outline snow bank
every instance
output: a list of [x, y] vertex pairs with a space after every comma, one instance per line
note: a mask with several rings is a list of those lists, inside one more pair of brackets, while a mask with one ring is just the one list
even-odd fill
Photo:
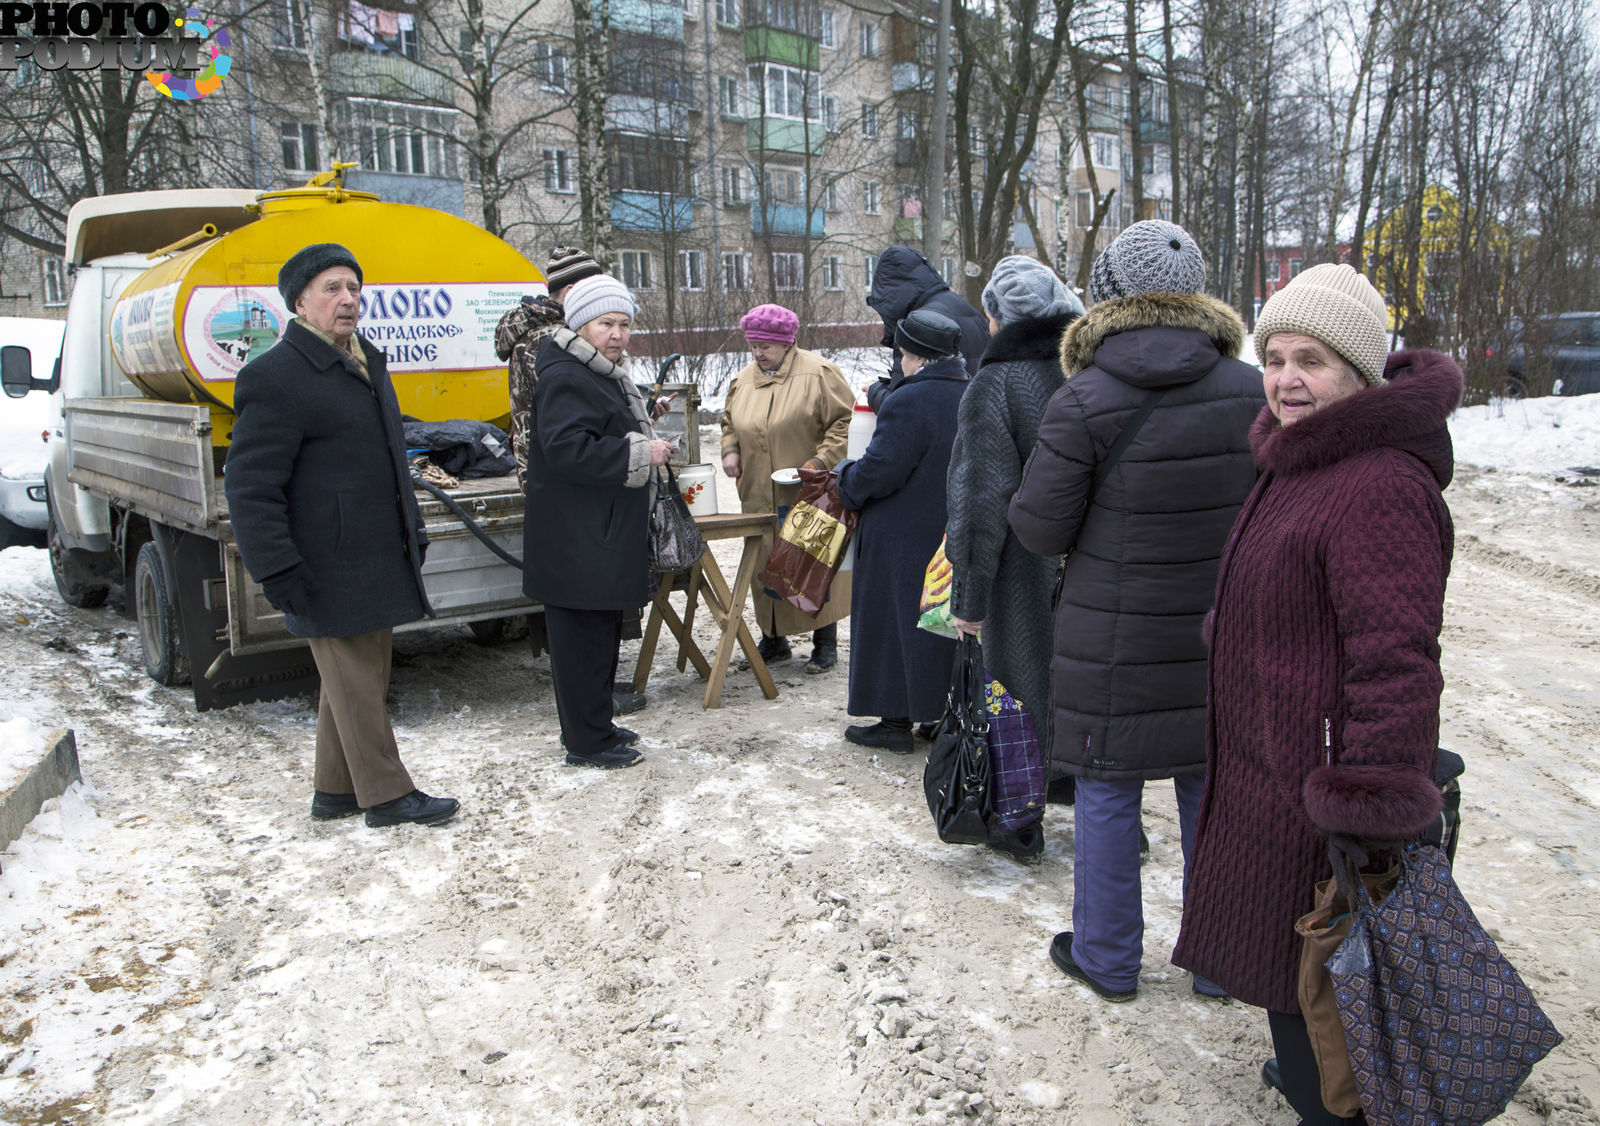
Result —
[[1566, 398], [1553, 396], [1516, 401], [1496, 399], [1485, 405], [1462, 408], [1453, 416], [1450, 425], [1458, 462], [1516, 472], [1545, 475], [1565, 474], [1580, 467], [1600, 468], [1600, 394]]

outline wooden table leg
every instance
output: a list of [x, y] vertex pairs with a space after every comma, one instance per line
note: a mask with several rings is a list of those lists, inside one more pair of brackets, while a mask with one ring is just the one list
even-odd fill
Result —
[[[648, 681], [663, 619], [662, 608], [667, 590], [658, 588], [657, 595], [652, 602], [646, 627], [643, 634], [640, 651], [633, 677], [633, 689], [637, 692], [643, 692]], [[660, 576], [663, 582], [671, 576]]]
[[681, 672], [685, 670], [688, 654], [685, 645], [690, 643], [686, 640], [692, 636], [692, 628], [703, 578], [703, 567], [698, 566], [691, 569], [688, 582], [686, 607], [683, 618], [683, 634], [685, 641], [681, 644], [677, 659], [677, 669]]
[[777, 697], [776, 685], [742, 617], [742, 613], [759, 554], [762, 536], [746, 537], [732, 592], [713, 561], [702, 561], [706, 572], [706, 581], [723, 602], [725, 610], [722, 632], [702, 705], [707, 709], [718, 708], [727, 670], [736, 641], [742, 647], [765, 697], [770, 700]]
[[694, 641], [686, 624], [679, 619], [676, 612], [669, 604], [663, 607], [663, 616], [670, 631], [679, 642], [679, 659], [692, 663], [696, 671], [703, 679], [710, 676], [710, 668], [706, 659]]

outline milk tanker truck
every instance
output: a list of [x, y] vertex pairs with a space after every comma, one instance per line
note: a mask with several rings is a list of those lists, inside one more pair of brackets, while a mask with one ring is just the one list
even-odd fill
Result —
[[[264, 192], [210, 189], [143, 192], [83, 200], [69, 211], [65, 255], [75, 274], [54, 401], [61, 413], [47, 473], [49, 559], [59, 592], [73, 606], [102, 604], [114, 583], [124, 585], [149, 676], [165, 685], [191, 683], [199, 710], [305, 691], [317, 676], [308, 649], [287, 630], [243, 565], [232, 534], [222, 483], [231, 431], [234, 378], [247, 361], [273, 345], [292, 318], [275, 287], [279, 266], [304, 245], [333, 241], [349, 246], [365, 273], [359, 330], [385, 352], [402, 412], [422, 420], [468, 419], [507, 424], [506, 369], [493, 350], [495, 323], [523, 294], [544, 289], [541, 272], [512, 246], [456, 216], [344, 188], [337, 169], [302, 188]], [[422, 577], [437, 617], [418, 626], [467, 622], [486, 639], [508, 620], [538, 610], [521, 594], [521, 572], [495, 554], [439, 498], [418, 492], [431, 543]], [[487, 538], [517, 558], [522, 554], [523, 501], [514, 475], [465, 481], [448, 494]], [[530, 617], [536, 649], [543, 621]]]

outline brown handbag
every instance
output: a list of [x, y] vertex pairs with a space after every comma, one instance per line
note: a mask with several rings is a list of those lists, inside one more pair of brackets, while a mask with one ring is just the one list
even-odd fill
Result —
[[[1298, 985], [1298, 998], [1320, 1074], [1322, 1102], [1329, 1112], [1340, 1117], [1352, 1117], [1362, 1109], [1345, 1036], [1326, 963], [1351, 930], [1355, 910], [1337, 888], [1338, 881], [1331, 878], [1316, 884], [1315, 910], [1299, 918], [1294, 927], [1303, 939]], [[1397, 886], [1402, 866], [1397, 863], [1385, 872], [1360, 874], [1372, 902], [1379, 903]]]

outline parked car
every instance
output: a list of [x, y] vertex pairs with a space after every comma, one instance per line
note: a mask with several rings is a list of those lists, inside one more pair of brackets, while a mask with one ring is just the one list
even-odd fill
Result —
[[1553, 393], [1567, 396], [1600, 392], [1600, 312], [1570, 312], [1523, 321], [1512, 320], [1507, 326], [1505, 350], [1498, 357], [1491, 351], [1488, 357], [1501, 371], [1503, 393], [1508, 399]]
[[45, 547], [48, 518], [44, 472], [49, 456], [47, 443], [52, 429], [50, 383], [60, 352], [65, 322], [40, 319], [0, 317], [0, 371], [8, 400], [0, 400], [0, 549], [11, 546]]

